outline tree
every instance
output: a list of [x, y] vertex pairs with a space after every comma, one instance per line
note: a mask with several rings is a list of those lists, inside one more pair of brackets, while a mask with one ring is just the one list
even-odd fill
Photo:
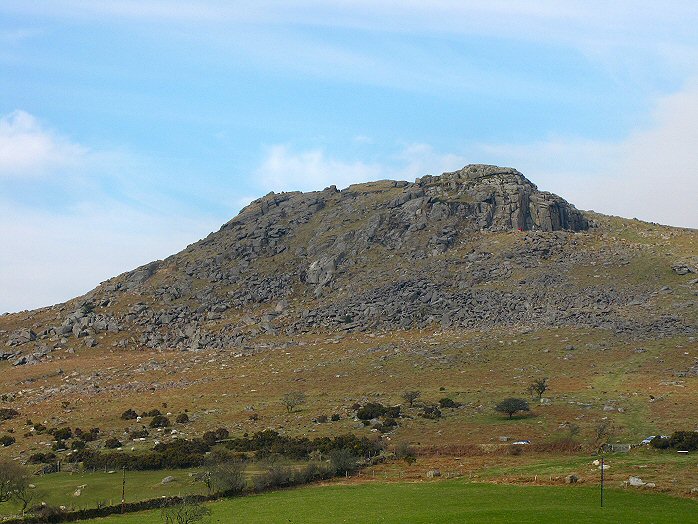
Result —
[[605, 444], [607, 444], [611, 437], [615, 434], [616, 430], [612, 420], [608, 419], [604, 419], [595, 427], [595, 441], [597, 449], [601, 450]]
[[543, 395], [549, 388], [548, 381], [548, 377], [536, 379], [529, 385], [528, 390], [531, 395], [537, 395], [540, 400]]
[[201, 521], [206, 517], [211, 515], [211, 511], [209, 508], [202, 506], [199, 502], [192, 498], [185, 498], [176, 503], [167, 505], [162, 509], [161, 514], [164, 524], [193, 524]]
[[495, 406], [495, 410], [498, 412], [504, 413], [508, 415], [510, 420], [514, 414], [520, 411], [530, 411], [529, 405], [524, 399], [516, 398], [506, 398], [499, 403]]
[[205, 460], [205, 465], [206, 469], [200, 478], [206, 485], [210, 495], [215, 492], [229, 494], [237, 494], [243, 492], [247, 485], [245, 474], [246, 465], [243, 461], [233, 456], [228, 450], [216, 448], [212, 450]]
[[19, 464], [13, 461], [5, 459], [0, 459], [0, 502], [5, 502], [11, 499], [18, 488], [28, 482], [27, 470]]
[[358, 463], [357, 465], [358, 458], [349, 448], [338, 448], [330, 451], [329, 456], [331, 465], [336, 475], [352, 473], [358, 468]]
[[409, 407], [412, 407], [414, 402], [421, 394], [419, 391], [413, 390], [408, 390], [410, 391], [406, 391], [402, 394], [402, 398], [409, 404]]
[[305, 403], [306, 401], [306, 395], [301, 392], [290, 392], [283, 395], [282, 402], [286, 408], [288, 413], [291, 413], [297, 407]]
[[413, 464], [416, 460], [416, 453], [412, 447], [406, 442], [402, 442], [397, 445], [395, 449], [395, 455], [397, 459], [402, 459], [409, 464]]
[[42, 494], [33, 487], [31, 485], [27, 476], [25, 476], [22, 480], [18, 482], [12, 495], [12, 497], [21, 507], [22, 515], [24, 516], [28, 507], [35, 501], [41, 498]]

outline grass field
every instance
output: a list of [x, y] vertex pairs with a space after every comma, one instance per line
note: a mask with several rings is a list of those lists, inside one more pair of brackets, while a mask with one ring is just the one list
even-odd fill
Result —
[[[496, 523], [503, 522], [530, 523], [553, 522], [597, 523], [689, 523], [698, 520], [698, 503], [657, 494], [650, 494], [619, 490], [606, 490], [606, 507], [599, 508], [599, 490], [591, 487], [535, 487], [469, 483], [461, 480], [426, 483], [371, 483], [354, 485], [316, 486], [226, 500], [210, 504], [212, 512], [210, 522], [231, 523], [406, 523]], [[158, 511], [97, 519], [89, 522], [108, 524], [145, 524], [162, 522]]]

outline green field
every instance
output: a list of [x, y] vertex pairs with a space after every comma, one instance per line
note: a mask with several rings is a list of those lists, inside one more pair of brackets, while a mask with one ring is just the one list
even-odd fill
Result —
[[[469, 483], [461, 480], [424, 483], [371, 483], [348, 486], [315, 486], [225, 500], [208, 505], [213, 512], [209, 522], [232, 523], [406, 523], [494, 523], [503, 522], [530, 523], [553, 522], [595, 523], [688, 523], [698, 521], [698, 502], [663, 495], [613, 489], [606, 492], [606, 507], [600, 509], [598, 488], [577, 486], [571, 487], [541, 487], [482, 484]], [[161, 522], [159, 511], [152, 511], [89, 521], [106, 524], [145, 524]]]

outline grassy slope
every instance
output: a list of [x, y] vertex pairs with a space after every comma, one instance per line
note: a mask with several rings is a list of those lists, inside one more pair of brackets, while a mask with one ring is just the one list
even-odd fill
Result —
[[[606, 490], [606, 508], [599, 508], [599, 493], [597, 489], [586, 487], [563, 488], [557, 487], [531, 487], [473, 484], [462, 481], [445, 481], [430, 483], [406, 483], [390, 484], [378, 483], [344, 486], [312, 487], [227, 500], [211, 504], [213, 522], [280, 523], [367, 523], [371, 522], [392, 523], [481, 523], [513, 522], [522, 523], [558, 522], [599, 523], [662, 523], [691, 522], [698, 513], [698, 506], [695, 502], [675, 499], [661, 495], [645, 495], [617, 490]], [[92, 521], [119, 524], [144, 524], [160, 522], [159, 512], [152, 512], [99, 519]]]

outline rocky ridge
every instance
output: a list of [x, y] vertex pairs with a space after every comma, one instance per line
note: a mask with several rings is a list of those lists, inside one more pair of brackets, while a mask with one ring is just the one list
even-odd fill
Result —
[[[568, 325], [590, 326], [633, 335], [696, 333], [695, 309], [690, 301], [684, 309], [657, 303], [668, 293], [652, 281], [633, 279], [634, 267], [655, 257], [641, 244], [608, 239], [596, 220], [556, 195], [540, 191], [517, 170], [483, 165], [473, 165], [439, 176], [425, 176], [413, 182], [383, 181], [353, 185], [339, 192], [334, 186], [318, 192], [270, 194], [251, 203], [221, 229], [175, 255], [111, 279], [83, 297], [29, 314], [24, 322], [0, 323], [0, 338], [6, 348], [0, 357], [21, 365], [48, 358], [54, 350], [98, 346], [187, 350], [246, 346], [261, 337], [290, 336], [312, 331], [356, 331], [410, 329], [431, 327], [481, 329], [496, 326], [515, 326], [520, 329]], [[694, 259], [674, 264], [673, 275], [689, 280], [696, 267]]]

